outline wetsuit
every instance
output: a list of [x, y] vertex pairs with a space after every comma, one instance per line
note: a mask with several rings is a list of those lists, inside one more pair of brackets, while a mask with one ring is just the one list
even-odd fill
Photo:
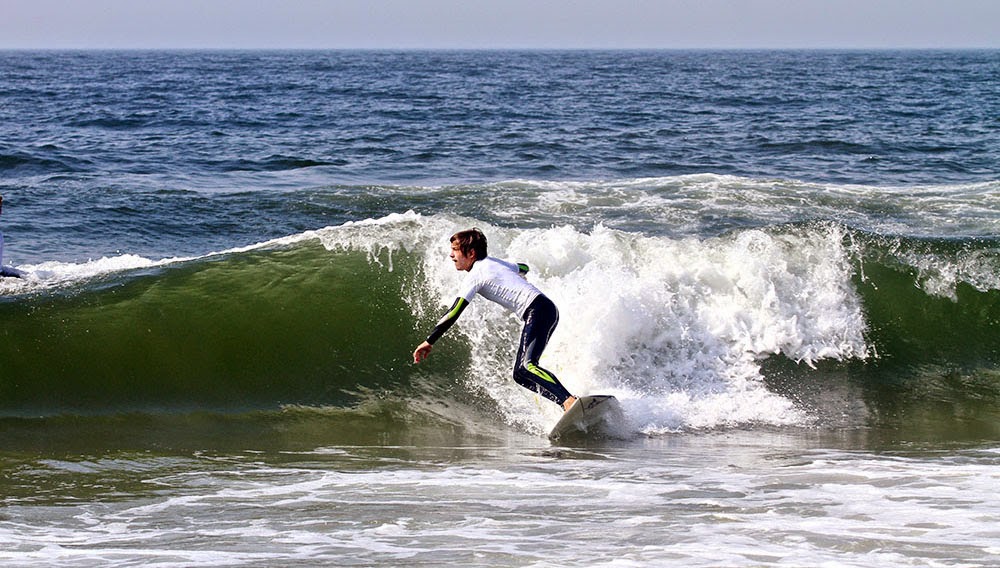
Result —
[[11, 266], [3, 266], [3, 236], [0, 232], [0, 277], [16, 277], [20, 278], [24, 276], [23, 272]]
[[0, 231], [0, 277], [15, 276], [20, 276], [20, 272], [16, 271], [13, 267], [4, 267], [3, 262], [3, 235]]
[[475, 262], [467, 275], [457, 298], [451, 308], [438, 323], [426, 341], [432, 345], [450, 328], [477, 294], [500, 305], [519, 316], [524, 322], [514, 369], [513, 376], [517, 383], [561, 405], [571, 395], [553, 374], [537, 364], [558, 322], [558, 311], [555, 305], [535, 287], [521, 276], [529, 271], [527, 265], [512, 263], [492, 257], [486, 257]]

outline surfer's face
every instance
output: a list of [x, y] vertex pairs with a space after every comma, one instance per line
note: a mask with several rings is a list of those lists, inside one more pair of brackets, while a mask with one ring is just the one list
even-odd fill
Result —
[[457, 243], [452, 243], [450, 257], [453, 261], [457, 270], [462, 271], [469, 271], [476, 260], [474, 251], [470, 251], [469, 254], [464, 253]]

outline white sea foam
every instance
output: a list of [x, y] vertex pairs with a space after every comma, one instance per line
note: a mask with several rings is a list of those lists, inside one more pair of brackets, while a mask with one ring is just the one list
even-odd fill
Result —
[[173, 259], [155, 261], [136, 255], [122, 255], [114, 257], [105, 257], [81, 263], [51, 261], [30, 265], [23, 265], [18, 267], [23, 273], [22, 278], [15, 279], [11, 278], [0, 279], [0, 294], [9, 294], [47, 289], [98, 277], [112, 273], [163, 265], [173, 261]]
[[[676, 239], [638, 235], [597, 226], [588, 234], [566, 226], [546, 229], [514, 230], [492, 227], [469, 219], [409, 214], [398, 218], [329, 229], [321, 236], [326, 246], [366, 250], [373, 259], [404, 247], [422, 259], [425, 291], [406, 293], [418, 317], [446, 309], [462, 278], [448, 258], [447, 237], [454, 231], [477, 223], [490, 237], [491, 254], [531, 264], [531, 279], [560, 306], [561, 322], [541, 363], [557, 374], [572, 393], [614, 393], [622, 402], [635, 430], [652, 433], [750, 423], [799, 424], [811, 418], [791, 402], [763, 387], [758, 363], [763, 357], [778, 353], [808, 365], [825, 358], [866, 358], [865, 323], [853, 286], [841, 228], [832, 224], [774, 233], [751, 230], [711, 239]], [[469, 340], [473, 355], [467, 382], [496, 398], [508, 422], [535, 432], [545, 431], [558, 417], [559, 409], [515, 385], [510, 378], [511, 359], [520, 329], [519, 322], [489, 302], [474, 302], [455, 329]]]
[[1000, 559], [995, 526], [1000, 517], [995, 495], [996, 452], [980, 451], [911, 456], [800, 449], [794, 439], [744, 432], [744, 436], [681, 435], [669, 441], [646, 440], [643, 446], [554, 455], [541, 454], [534, 448], [508, 448], [498, 457], [496, 450], [450, 449], [442, 462], [443, 448], [405, 448], [408, 457], [383, 466], [368, 465], [371, 451], [391, 453], [392, 449], [350, 448], [348, 453], [319, 452], [269, 465], [258, 456], [229, 456], [223, 464], [187, 464], [179, 471], [169, 458], [147, 480], [161, 490], [137, 493], [132, 479], [118, 480], [129, 489], [108, 500], [75, 500], [53, 508], [36, 503], [10, 503], [0, 521], [0, 562], [18, 566], [100, 566], [108, 564], [182, 566], [361, 564], [386, 567], [400, 564], [510, 566], [642, 566], [682, 564], [686, 566], [872, 566], [994, 566]]
[[659, 178], [643, 178], [607, 181], [518, 181], [499, 184], [496, 198], [499, 218], [514, 222], [524, 218], [543, 218], [557, 224], [584, 225], [602, 223], [631, 230], [652, 228], [675, 235], [704, 235], [747, 225], [772, 225], [815, 220], [836, 221], [858, 229], [884, 234], [937, 237], [993, 237], [1000, 231], [1000, 218], [995, 214], [1000, 206], [1000, 181], [953, 185], [891, 186], [848, 184], [812, 183], [786, 179], [760, 179], [725, 175], [697, 174]]

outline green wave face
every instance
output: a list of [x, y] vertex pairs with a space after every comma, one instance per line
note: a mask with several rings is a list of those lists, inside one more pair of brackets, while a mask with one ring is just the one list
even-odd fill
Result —
[[5, 363], [0, 388], [0, 408], [5, 413], [94, 412], [165, 407], [249, 408], [279, 404], [331, 404], [344, 402], [345, 391], [362, 384], [375, 389], [407, 381], [406, 361], [413, 335], [410, 313], [399, 293], [399, 275], [370, 266], [362, 253], [331, 254], [313, 241], [284, 250], [255, 251], [140, 273], [120, 274], [56, 295], [36, 296], [0, 304], [0, 318], [4, 320], [0, 356]]

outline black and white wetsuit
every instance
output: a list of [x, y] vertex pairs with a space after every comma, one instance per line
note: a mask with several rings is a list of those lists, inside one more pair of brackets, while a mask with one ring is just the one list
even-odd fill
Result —
[[0, 277], [15, 276], [20, 276], [20, 272], [12, 267], [5, 268], [3, 265], [3, 235], [0, 231]]
[[3, 266], [3, 236], [0, 232], [0, 277], [23, 277], [25, 273], [11, 266]]
[[438, 323], [426, 341], [432, 345], [450, 328], [477, 294], [500, 305], [519, 316], [524, 323], [513, 374], [517, 383], [561, 405], [571, 395], [553, 374], [537, 364], [559, 320], [557, 308], [545, 295], [522, 276], [529, 270], [526, 265], [513, 263], [491, 257], [486, 257], [475, 262], [469, 271], [454, 303], [450, 309]]

